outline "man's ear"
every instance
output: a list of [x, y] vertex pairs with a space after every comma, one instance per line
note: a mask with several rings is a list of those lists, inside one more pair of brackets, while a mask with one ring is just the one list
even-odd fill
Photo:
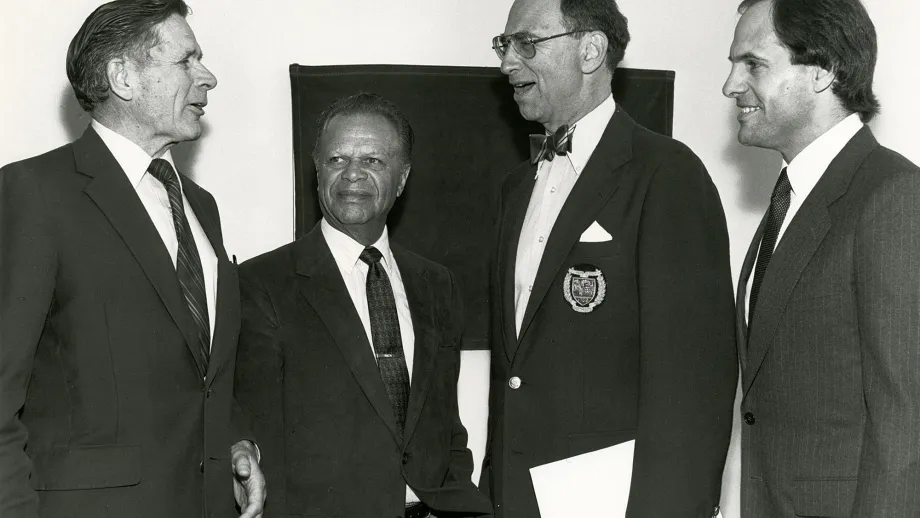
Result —
[[407, 164], [404, 169], [400, 174], [400, 182], [398, 186], [397, 193], [397, 198], [401, 195], [404, 189], [409, 175], [411, 170], [411, 165]]
[[586, 35], [582, 36], [580, 48], [581, 66], [583, 73], [588, 74], [592, 73], [605, 64], [608, 50], [608, 40], [605, 34], [599, 31], [592, 31]]
[[129, 101], [134, 97], [134, 87], [135, 67], [124, 58], [114, 58], [109, 61], [106, 66], [106, 75], [110, 88], [114, 94], [122, 100]]
[[823, 92], [832, 86], [836, 79], [835, 73], [831, 70], [827, 70], [817, 66], [813, 66], [813, 87], [815, 92], [819, 93]]

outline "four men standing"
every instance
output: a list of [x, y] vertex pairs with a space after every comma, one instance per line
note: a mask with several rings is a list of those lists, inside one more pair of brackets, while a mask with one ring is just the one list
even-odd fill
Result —
[[[865, 124], [879, 111], [872, 89], [876, 52], [875, 28], [859, 0], [743, 0], [730, 54], [732, 68], [722, 92], [739, 104], [740, 143], [777, 150], [785, 160], [770, 205], [745, 258], [733, 313], [725, 218], [719, 197], [703, 164], [685, 145], [637, 126], [611, 96], [611, 78], [630, 40], [626, 19], [610, 0], [515, 0], [504, 33], [492, 40], [523, 117], [545, 126], [532, 157], [504, 179], [494, 264], [492, 354], [489, 438], [480, 489], [492, 497], [497, 517], [539, 517], [530, 468], [634, 439], [635, 451], [627, 517], [701, 517], [716, 514], [737, 374], [736, 343], [742, 372], [742, 517], [920, 515], [920, 402], [920, 270], [912, 259], [920, 253], [920, 172], [914, 164], [878, 144]], [[78, 99], [94, 120], [82, 137], [71, 144], [0, 170], [0, 515], [26, 518], [70, 516], [231, 516], [235, 499], [245, 517], [261, 516], [269, 479], [269, 514], [415, 517], [488, 515], [494, 509], [470, 482], [473, 465], [456, 403], [463, 310], [452, 272], [390, 242], [385, 222], [411, 171], [412, 128], [396, 106], [372, 93], [337, 100], [322, 116], [314, 153], [323, 219], [307, 237], [243, 264], [240, 283], [223, 247], [218, 212], [212, 196], [175, 170], [169, 148], [201, 135], [200, 118], [216, 79], [204, 65], [182, 0], [114, 1], [93, 12], [70, 44], [66, 69]], [[234, 403], [234, 390], [252, 425]]]

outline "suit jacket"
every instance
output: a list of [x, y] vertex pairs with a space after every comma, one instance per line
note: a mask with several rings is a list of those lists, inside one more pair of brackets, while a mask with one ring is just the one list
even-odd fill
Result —
[[743, 368], [742, 433], [742, 515], [749, 518], [806, 516], [899, 518], [920, 516], [920, 307], [920, 171], [913, 163], [878, 144], [867, 126], [858, 132], [834, 159], [790, 223], [774, 253], [762, 283], [752, 327], [748, 333], [745, 316], [746, 287], [765, 225], [757, 231], [746, 258], [739, 283], [737, 333]]
[[198, 339], [167, 249], [125, 174], [97, 134], [89, 128], [79, 140], [47, 153], [0, 169], [0, 455], [0, 517], [15, 518], [90, 516], [137, 517], [174, 516], [230, 516], [234, 506], [229, 466], [232, 381], [239, 324], [238, 280], [223, 248], [217, 208], [212, 196], [183, 176], [184, 192], [219, 258], [216, 318], [207, 378], [198, 368], [191, 351]]
[[[737, 371], [727, 229], [719, 196], [702, 163], [685, 145], [639, 126], [619, 106], [554, 224], [537, 273], [518, 339], [515, 335], [514, 282], [516, 253], [522, 224], [534, 184], [536, 166], [525, 163], [507, 177], [501, 189], [502, 207], [492, 295], [494, 321], [490, 402], [490, 438], [481, 487], [491, 491], [497, 515], [511, 518], [539, 516], [529, 468], [630, 440], [636, 439], [628, 517], [710, 517], [719, 501], [721, 476], [730, 434]], [[576, 312], [563, 296], [567, 272], [570, 268], [601, 269], [607, 282], [604, 302], [585, 314]], [[579, 236], [596, 220], [613, 238], [606, 242], [579, 242]]]
[[254, 432], [259, 441], [267, 481], [271, 488], [266, 505], [266, 516], [403, 516], [407, 483], [424, 503], [437, 511], [476, 515], [491, 512], [491, 506], [470, 481], [473, 459], [466, 446], [467, 434], [459, 418], [457, 398], [462, 316], [459, 290], [449, 270], [394, 244], [392, 248], [406, 290], [415, 336], [414, 364], [403, 441], [398, 438], [394, 414], [365, 331], [319, 225], [298, 241], [243, 263], [241, 267], [243, 320], [237, 363], [236, 394], [242, 406], [252, 411]]

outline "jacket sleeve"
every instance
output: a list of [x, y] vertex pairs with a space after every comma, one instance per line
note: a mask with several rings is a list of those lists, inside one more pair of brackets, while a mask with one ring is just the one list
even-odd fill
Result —
[[853, 513], [854, 517], [902, 518], [920, 516], [920, 352], [920, 228], [920, 173], [912, 166], [884, 184], [867, 202], [855, 236], [854, 255], [857, 314], [863, 371], [863, 394], [867, 412]]
[[680, 518], [711, 517], [719, 501], [722, 473], [729, 441], [738, 372], [728, 235], [720, 197], [701, 161], [683, 146], [664, 156], [649, 182], [640, 219], [637, 260], [640, 326], [640, 362], [638, 426], [627, 518], [675, 517]]
[[260, 465], [264, 473], [270, 493], [266, 505], [266, 511], [273, 515], [283, 514], [285, 507], [284, 447], [283, 434], [283, 349], [278, 333], [279, 326], [271, 299], [262, 281], [254, 270], [244, 263], [240, 268], [240, 283], [242, 320], [237, 354], [234, 384], [234, 398], [242, 413], [250, 419], [253, 439], [261, 454]]
[[0, 169], [0, 516], [7, 518], [33, 518], [38, 516], [38, 497], [31, 485], [32, 465], [24, 450], [28, 440], [28, 431], [20, 419], [25, 402], [36, 351], [50, 307], [55, 284], [57, 258], [49, 209], [30, 170], [19, 164]]

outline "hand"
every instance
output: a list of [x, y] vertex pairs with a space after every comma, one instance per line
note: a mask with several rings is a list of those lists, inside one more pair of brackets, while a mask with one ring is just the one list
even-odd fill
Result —
[[231, 457], [233, 476], [233, 487], [235, 499], [242, 512], [240, 518], [261, 518], [267, 493], [264, 475], [259, 466], [259, 455], [258, 450], [252, 442], [244, 440], [238, 442], [231, 447]]

